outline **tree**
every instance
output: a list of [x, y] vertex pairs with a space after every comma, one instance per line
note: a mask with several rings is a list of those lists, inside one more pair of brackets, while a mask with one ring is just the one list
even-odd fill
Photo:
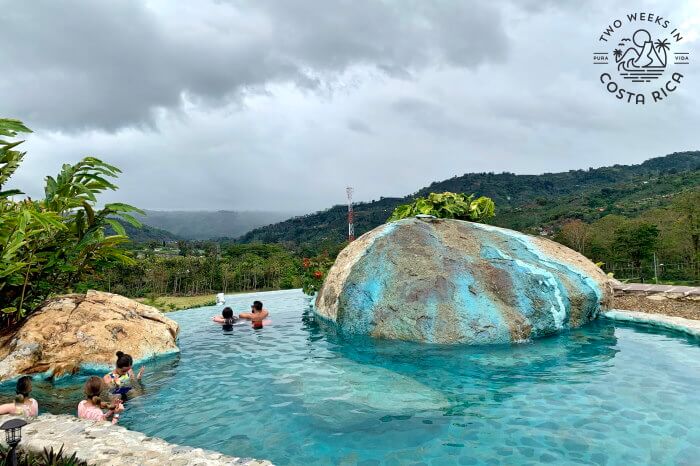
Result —
[[224, 293], [228, 292], [230, 284], [235, 280], [235, 274], [233, 269], [230, 263], [226, 262], [222, 262], [220, 265], [221, 289]]
[[659, 235], [659, 230], [656, 225], [643, 222], [622, 227], [615, 231], [613, 247], [621, 256], [629, 260], [635, 268], [640, 269], [640, 275], [644, 277], [641, 267], [643, 261], [646, 261], [651, 259], [657, 244]]
[[700, 189], [685, 193], [677, 197], [670, 207], [680, 214], [680, 221], [682, 230], [685, 231], [687, 236], [690, 240], [692, 251], [692, 259], [695, 268], [694, 273], [696, 279], [700, 278]]
[[596, 261], [604, 262], [607, 264], [619, 260], [613, 246], [615, 235], [615, 231], [629, 223], [629, 220], [622, 216], [610, 214], [603, 217], [597, 220], [590, 225], [588, 231], [588, 245], [587, 249], [589, 257]]
[[563, 224], [560, 234], [565, 243], [581, 254], [585, 252], [585, 247], [588, 236], [588, 232], [589, 228], [587, 224], [578, 219], [570, 220]]

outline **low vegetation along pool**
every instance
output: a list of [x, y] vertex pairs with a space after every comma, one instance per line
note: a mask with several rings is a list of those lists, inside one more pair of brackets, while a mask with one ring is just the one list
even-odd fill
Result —
[[[298, 291], [229, 296], [227, 303], [240, 313], [254, 299], [262, 299], [273, 322], [260, 331], [243, 324], [227, 334], [208, 320], [221, 308], [205, 307], [169, 314], [181, 324], [181, 355], [147, 365], [145, 394], [129, 401], [122, 425], [173, 442], [221, 451], [233, 455], [269, 459], [278, 464], [535, 464], [540, 462], [594, 464], [696, 464], [700, 456], [700, 346], [697, 340], [638, 325], [616, 323], [603, 319], [567, 334], [522, 345], [494, 347], [440, 347], [381, 341], [342, 342], [322, 332], [311, 313], [306, 298]], [[73, 413], [80, 396], [81, 377], [36, 384], [35, 392], [45, 411]]]

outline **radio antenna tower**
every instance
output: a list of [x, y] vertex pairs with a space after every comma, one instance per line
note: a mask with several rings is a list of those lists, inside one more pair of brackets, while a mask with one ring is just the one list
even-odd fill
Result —
[[348, 238], [349, 242], [353, 242], [355, 238], [354, 227], [354, 215], [352, 197], [353, 191], [353, 187], [347, 187], [346, 190], [348, 205]]

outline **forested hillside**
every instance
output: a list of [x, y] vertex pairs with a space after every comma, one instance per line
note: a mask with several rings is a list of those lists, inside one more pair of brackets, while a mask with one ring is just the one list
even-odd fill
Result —
[[[383, 198], [379, 200], [355, 205], [355, 229], [358, 236], [385, 222], [395, 207], [431, 192], [462, 192], [491, 197], [497, 205], [497, 216], [488, 223], [538, 234], [564, 220], [577, 218], [590, 222], [612, 213], [627, 216], [634, 216], [653, 207], [667, 205], [676, 193], [700, 186], [700, 150], [673, 154], [648, 160], [638, 165], [617, 165], [602, 168], [535, 175], [516, 175], [512, 173], [479, 173], [467, 174], [432, 184], [404, 198]], [[272, 243], [283, 242], [302, 244], [317, 244], [343, 241], [347, 233], [347, 206], [339, 205], [323, 211], [252, 230], [238, 240], [243, 243], [256, 242]]]
[[[700, 283], [700, 152], [674, 154], [631, 166], [618, 166], [535, 176], [491, 173], [469, 174], [436, 183], [404, 198], [386, 198], [356, 205], [356, 230], [359, 235], [385, 222], [396, 206], [432, 192], [454, 191], [489, 196], [496, 201], [497, 211], [490, 223], [550, 237], [588, 256], [617, 278], [638, 281], [656, 280], [691, 284]], [[134, 246], [138, 264], [120, 266], [95, 278], [85, 286], [115, 291], [130, 296], [195, 294], [216, 292], [297, 287], [303, 284], [304, 260], [324, 251], [333, 259], [347, 239], [347, 206], [335, 206], [329, 210], [260, 228], [243, 236], [237, 243], [283, 243], [279, 244], [237, 244], [229, 240], [203, 241], [178, 241], [177, 245], [161, 247], [157, 244], [161, 238], [166, 241], [169, 233], [148, 228], [141, 232], [128, 230], [131, 237], [147, 239]]]
[[[117, 220], [123, 227], [130, 241], [134, 243], [147, 243], [151, 242], [162, 243], [170, 243], [182, 240], [182, 238], [168, 231], [143, 224], [141, 227], [135, 227], [124, 221]], [[106, 230], [107, 234], [115, 234], [114, 229], [109, 226]]]
[[[396, 206], [433, 192], [462, 192], [491, 197], [497, 204], [496, 216], [487, 223], [553, 238], [577, 250], [596, 262], [604, 263], [603, 268], [617, 277], [636, 281], [663, 280], [678, 283], [698, 283], [700, 279], [700, 151], [678, 153], [652, 159], [638, 165], [617, 165], [603, 168], [536, 175], [525, 175], [484, 173], [468, 174], [432, 184], [405, 198], [385, 198], [355, 205], [355, 228], [358, 236], [385, 222]], [[253, 230], [238, 240], [243, 243], [257, 242], [282, 243], [308, 254], [332, 248], [347, 238], [347, 206], [335, 206], [324, 211]]]

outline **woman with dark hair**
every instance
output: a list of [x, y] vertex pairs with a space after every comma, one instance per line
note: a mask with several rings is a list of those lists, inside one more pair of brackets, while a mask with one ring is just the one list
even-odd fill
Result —
[[234, 316], [233, 311], [230, 307], [225, 307], [222, 311], [222, 316], [213, 316], [211, 321], [222, 325], [224, 331], [229, 331], [233, 330], [233, 325], [237, 322], [238, 318]]
[[230, 307], [225, 307], [222, 311], [222, 316], [213, 316], [212, 319], [213, 322], [226, 325], [233, 325], [238, 319], [234, 316], [233, 311]]
[[38, 416], [38, 405], [37, 401], [29, 396], [32, 390], [32, 384], [31, 377], [27, 376], [19, 378], [16, 385], [16, 396], [14, 402], [0, 405], [0, 414], [23, 415], [29, 417]]
[[133, 369], [133, 359], [131, 355], [118, 351], [116, 353], [117, 358], [115, 370], [104, 376], [103, 381], [112, 389], [114, 394], [126, 395], [126, 393], [133, 384], [140, 382], [142, 376], [145, 368], [143, 365], [137, 374], [134, 374]]

